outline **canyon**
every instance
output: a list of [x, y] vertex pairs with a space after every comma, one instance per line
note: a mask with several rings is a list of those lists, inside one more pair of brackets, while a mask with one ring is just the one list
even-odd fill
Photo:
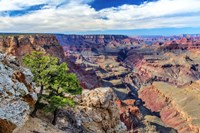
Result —
[[[136, 37], [103, 35], [99, 36], [95, 35], [69, 35], [63, 35], [61, 36], [57, 35], [57, 38], [64, 48], [66, 59], [72, 71], [76, 73], [82, 84], [82, 87], [86, 89], [93, 89], [97, 87], [111, 87], [119, 99], [117, 100], [117, 104], [120, 109], [120, 118], [125, 124], [129, 132], [199, 132], [199, 125], [193, 125], [194, 122], [188, 121], [195, 118], [192, 114], [199, 111], [198, 105], [191, 105], [195, 107], [194, 111], [191, 106], [187, 106], [188, 111], [183, 108], [187, 107], [181, 104], [183, 107], [176, 109], [180, 101], [185, 101], [187, 104], [187, 100], [192, 98], [197, 101], [199, 92], [197, 91], [191, 95], [186, 93], [183, 98], [175, 95], [184, 93], [193, 88], [188, 85], [199, 80], [200, 78], [200, 56], [200, 46], [199, 48], [200, 40], [198, 35], [191, 36], [189, 35], [164, 37], [160, 36], [140, 37]], [[155, 95], [151, 90], [149, 86], [154, 86], [157, 82], [161, 82], [160, 88], [170, 91], [159, 93], [155, 88]], [[167, 101], [172, 98], [177, 98], [179, 101], [171, 100], [172, 101]], [[179, 88], [184, 90], [179, 92], [175, 93]], [[187, 114], [186, 118], [178, 114]], [[171, 98], [167, 93], [174, 94]], [[186, 91], [184, 86], [189, 86]], [[170, 86], [178, 89], [170, 89]], [[198, 89], [199, 85], [197, 83], [196, 88]], [[144, 87], [148, 88], [142, 91]], [[172, 114], [168, 118], [168, 114]], [[176, 105], [171, 106], [172, 103]], [[199, 121], [198, 117], [196, 121]], [[170, 106], [167, 104], [171, 103]], [[164, 97], [163, 99], [159, 97]]]
[[9, 55], [13, 55], [19, 58], [25, 55], [30, 53], [32, 51], [44, 51], [52, 55], [53, 56], [57, 57], [62, 61], [64, 61], [64, 56], [63, 49], [60, 45], [60, 44], [54, 35], [50, 34], [3, 34], [1, 35], [0, 36], [0, 51]]
[[[23, 106], [24, 111], [23, 116], [19, 116], [18, 119], [23, 119], [20, 123], [6, 119], [2, 115], [0, 130], [4, 130], [9, 133], [13, 131], [18, 132], [22, 131], [27, 132], [35, 131], [40, 132], [47, 130], [50, 132], [97, 132], [101, 133], [106, 132], [127, 132], [134, 133], [155, 132], [173, 133], [178, 132], [182, 133], [189, 132], [200, 133], [199, 105], [200, 85], [200, 35], [162, 36], [135, 36], [131, 37], [122, 35], [84, 35], [42, 34], [4, 34], [0, 36], [0, 52], [5, 53], [2, 57], [2, 66], [18, 70], [17, 66], [22, 70], [16, 74], [14, 84], [23, 83], [22, 87], [17, 87], [17, 90], [24, 87], [25, 93], [23, 97], [15, 95], [13, 102], [22, 102], [18, 104]], [[35, 95], [35, 87], [31, 80], [32, 75], [24, 68], [20, 67], [22, 57], [32, 51], [42, 51], [59, 58], [61, 62], [67, 62], [71, 72], [76, 74], [82, 88], [84, 88], [83, 94], [78, 96], [71, 96], [78, 104], [73, 108], [67, 107], [61, 110], [59, 114], [59, 118], [56, 126], [47, 126], [51, 118], [48, 114], [38, 113], [39, 119], [28, 117], [31, 108], [37, 99]], [[4, 89], [8, 89], [10, 92], [10, 87], [3, 85], [2, 90], [4, 96], [4, 101], [11, 104], [10, 100], [14, 97]], [[40, 125], [40, 129], [28, 126], [31, 122]], [[15, 72], [9, 72], [10, 76], [6, 78], [10, 81]], [[13, 64], [15, 61], [11, 55], [17, 56], [18, 62]], [[7, 110], [6, 105], [1, 105], [0, 110]], [[25, 75], [26, 79], [17, 78], [18, 75]], [[9, 121], [10, 124], [6, 125], [4, 121]], [[11, 84], [3, 81], [1, 84]], [[9, 57], [8, 61], [3, 58]], [[14, 107], [14, 104], [8, 107]], [[35, 96], [33, 100], [32, 95]]]

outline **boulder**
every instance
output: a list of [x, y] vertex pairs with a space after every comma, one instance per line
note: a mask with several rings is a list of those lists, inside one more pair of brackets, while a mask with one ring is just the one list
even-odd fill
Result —
[[123, 133], [127, 131], [126, 126], [120, 120], [120, 115], [119, 110], [116, 104], [117, 97], [116, 96], [111, 88], [97, 88], [95, 89], [90, 91], [86, 91], [84, 90], [82, 95], [80, 99], [79, 97], [78, 99], [80, 103], [74, 108], [69, 109], [69, 108], [60, 112], [60, 114], [57, 125], [60, 129], [65, 129], [68, 127], [69, 123], [65, 118], [67, 115], [68, 119], [72, 120], [75, 127], [82, 130], [83, 132], [92, 133], [96, 132], [97, 133], [112, 133], [116, 132], [119, 133]]

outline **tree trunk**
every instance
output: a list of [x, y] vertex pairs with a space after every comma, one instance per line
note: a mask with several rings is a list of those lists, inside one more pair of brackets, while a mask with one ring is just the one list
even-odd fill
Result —
[[32, 113], [31, 114], [32, 117], [36, 117], [36, 114], [39, 107], [39, 104], [41, 100], [44, 87], [42, 84], [41, 87], [40, 91], [38, 95], [38, 99], [35, 105], [35, 107]]
[[53, 117], [52, 124], [55, 125], [56, 125], [57, 116], [58, 110], [59, 109], [55, 109], [55, 111], [53, 113]]

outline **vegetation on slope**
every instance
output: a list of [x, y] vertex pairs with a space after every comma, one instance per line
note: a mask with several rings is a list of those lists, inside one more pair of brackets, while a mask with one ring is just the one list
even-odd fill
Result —
[[59, 63], [59, 59], [51, 56], [42, 52], [33, 52], [29, 55], [26, 55], [23, 60], [23, 62], [32, 72], [34, 76], [34, 83], [35, 81], [37, 87], [40, 87], [40, 91], [38, 95], [38, 100], [35, 106], [35, 108], [33, 112], [32, 111], [32, 116], [36, 116], [36, 113], [40, 106], [41, 105], [44, 110], [48, 112], [53, 112], [54, 116], [54, 118], [52, 122], [52, 124], [56, 125], [56, 119], [58, 110], [63, 107], [67, 104], [71, 106], [75, 106], [73, 105], [75, 104], [73, 100], [67, 97], [65, 97], [65, 94], [68, 93], [75, 95], [76, 94], [81, 94], [82, 90], [77, 79], [75, 74], [69, 73], [69, 71], [68, 67], [66, 63]]

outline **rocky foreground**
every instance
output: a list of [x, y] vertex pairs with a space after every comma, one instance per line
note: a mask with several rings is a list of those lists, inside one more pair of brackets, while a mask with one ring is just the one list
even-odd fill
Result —
[[80, 132], [95, 133], [93, 132], [100, 133], [106, 132], [109, 133], [124, 133], [128, 130], [127, 129], [123, 122], [120, 121], [120, 116], [118, 107], [116, 103], [117, 98], [115, 94], [111, 88], [96, 88], [96, 89], [89, 91], [88, 90], [84, 91], [82, 95], [80, 97], [76, 97], [73, 99], [77, 100], [78, 104], [75, 108], [66, 108], [66, 110], [62, 110], [60, 113], [59, 119], [58, 120], [58, 124], [57, 124], [60, 129], [66, 129], [66, 131], [69, 131], [70, 125], [66, 123], [70, 122], [66, 120], [68, 119], [69, 120], [70, 119], [74, 121], [74, 125], [76, 128], [72, 127], [71, 130], [75, 130], [77, 128], [75, 132], [79, 131]]
[[29, 114], [31, 113], [31, 109], [34, 105], [37, 100], [37, 95], [35, 92], [34, 84], [32, 82], [33, 75], [32, 74], [29, 70], [20, 66], [15, 57], [6, 55], [4, 54], [0, 54], [0, 106], [0, 132], [3, 133], [10, 133], [16, 128], [23, 126], [25, 122], [29, 119]]

